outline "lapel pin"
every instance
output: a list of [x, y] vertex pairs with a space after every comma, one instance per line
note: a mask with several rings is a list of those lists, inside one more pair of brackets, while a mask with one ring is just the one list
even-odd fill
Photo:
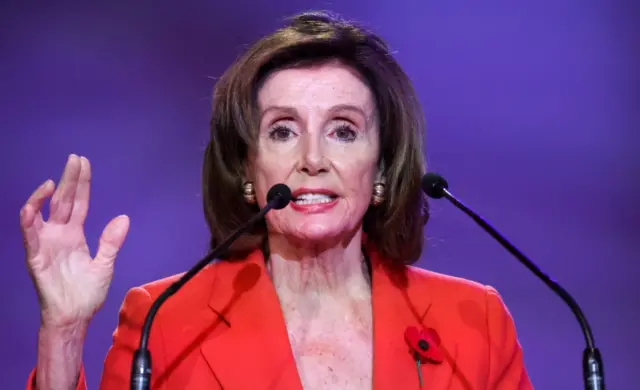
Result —
[[421, 388], [423, 385], [423, 380], [421, 370], [421, 363], [433, 363], [438, 364], [443, 361], [443, 354], [440, 348], [440, 340], [439, 336], [435, 330], [431, 328], [423, 329], [419, 329], [414, 326], [409, 326], [405, 331], [405, 340], [410, 348], [410, 352], [415, 360], [417, 369], [419, 382]]

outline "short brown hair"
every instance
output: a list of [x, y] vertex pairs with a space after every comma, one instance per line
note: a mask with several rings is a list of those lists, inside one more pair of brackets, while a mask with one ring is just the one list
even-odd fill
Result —
[[[427, 202], [420, 186], [421, 177], [425, 173], [423, 131], [424, 127], [423, 114], [409, 79], [390, 53], [387, 45], [380, 37], [360, 26], [325, 12], [307, 12], [292, 17], [286, 26], [261, 39], [232, 64], [215, 85], [213, 96], [213, 108], [210, 126], [211, 138], [204, 155], [202, 192], [205, 216], [211, 232], [210, 247], [214, 248], [259, 210], [246, 203], [242, 195], [242, 183], [249, 153], [256, 146], [259, 126], [259, 114], [257, 104], [257, 88], [268, 73], [286, 67], [307, 66], [337, 59], [356, 69], [367, 82], [374, 95], [380, 127], [380, 160], [386, 185], [383, 205], [369, 208], [364, 217], [363, 230], [384, 257], [393, 262], [412, 264], [419, 258], [423, 247], [423, 227], [428, 218]], [[248, 234], [240, 238], [222, 258], [239, 258], [264, 243], [266, 233], [264, 221]]]

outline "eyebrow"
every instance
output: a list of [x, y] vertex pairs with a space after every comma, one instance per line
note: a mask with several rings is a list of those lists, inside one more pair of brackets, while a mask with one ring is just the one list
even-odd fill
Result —
[[293, 107], [287, 106], [281, 106], [275, 105], [273, 106], [269, 106], [264, 109], [260, 111], [260, 115], [263, 116], [271, 111], [279, 111], [284, 112], [288, 114], [295, 115], [296, 111]]
[[[329, 112], [345, 111], [349, 111], [354, 112], [360, 115], [368, 122], [370, 122], [374, 114], [368, 114], [360, 107], [355, 105], [349, 104], [337, 104], [339, 105], [332, 106], [329, 110]], [[290, 106], [286, 106], [272, 105], [274, 106], [269, 106], [260, 112], [260, 115], [263, 116], [267, 113], [271, 111], [280, 111], [288, 114], [294, 116], [296, 115], [296, 109]]]

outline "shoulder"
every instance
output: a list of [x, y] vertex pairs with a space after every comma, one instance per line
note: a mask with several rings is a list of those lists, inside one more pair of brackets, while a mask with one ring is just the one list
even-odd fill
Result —
[[[192, 310], [198, 307], [206, 306], [219, 268], [222, 262], [213, 262], [207, 266], [179, 289], [179, 291], [169, 297], [163, 305], [157, 316], [164, 314], [177, 314], [185, 311]], [[137, 318], [136, 322], [144, 320], [149, 308], [158, 297], [180, 279], [186, 272], [178, 273], [137, 286], [128, 290], [122, 304], [122, 311], [129, 313], [135, 313], [133, 316]]]
[[479, 327], [486, 332], [490, 332], [494, 329], [506, 326], [512, 322], [512, 318], [503, 299], [498, 291], [492, 286], [468, 279], [431, 271], [413, 266], [407, 266], [407, 273], [412, 289], [416, 290], [418, 294], [428, 298], [434, 307], [435, 311], [451, 319], [455, 318], [459, 321], [472, 327]]
[[[163, 278], [151, 281], [137, 287], [144, 290], [153, 298], [157, 298], [169, 287], [180, 280], [184, 276], [186, 272], [182, 272], [176, 274], [170, 275]], [[188, 292], [191, 290], [197, 290], [202, 288], [204, 284], [205, 284], [213, 278], [215, 274], [215, 262], [205, 267], [201, 272], [197, 274], [189, 281], [180, 288], [180, 296], [184, 292]]]
[[407, 275], [413, 287], [427, 292], [434, 298], [440, 297], [454, 299], [470, 298], [475, 299], [485, 299], [486, 294], [496, 291], [493, 287], [468, 279], [431, 271], [414, 266], [407, 266]]

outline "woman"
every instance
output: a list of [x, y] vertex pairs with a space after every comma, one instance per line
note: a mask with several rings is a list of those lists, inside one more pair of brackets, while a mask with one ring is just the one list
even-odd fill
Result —
[[[204, 158], [203, 193], [205, 211], [213, 248], [266, 203], [266, 191], [276, 183], [288, 184], [295, 198], [286, 208], [267, 213], [266, 222], [238, 240], [223, 258], [207, 267], [162, 307], [153, 325], [149, 344], [153, 359], [153, 389], [531, 389], [512, 319], [497, 292], [493, 288], [411, 267], [422, 251], [426, 204], [419, 185], [424, 172], [422, 115], [409, 81], [380, 38], [355, 25], [321, 13], [305, 13], [293, 18], [290, 24], [259, 41], [222, 76], [215, 88], [210, 142]], [[58, 186], [47, 180], [28, 200], [20, 213], [28, 267], [38, 293], [42, 313], [37, 363], [26, 388], [65, 389], [86, 388], [81, 361], [83, 340], [89, 321], [104, 301], [112, 275], [114, 260], [128, 232], [129, 218], [119, 215], [104, 230], [95, 259], [89, 256], [83, 230], [89, 199], [90, 164], [86, 158], [71, 155]], [[112, 344], [105, 361], [101, 390], [128, 388], [133, 350], [137, 349], [142, 322], [153, 300], [178, 276], [130, 289], [124, 301]], [[50, 219], [45, 222], [38, 210], [51, 197]]]

